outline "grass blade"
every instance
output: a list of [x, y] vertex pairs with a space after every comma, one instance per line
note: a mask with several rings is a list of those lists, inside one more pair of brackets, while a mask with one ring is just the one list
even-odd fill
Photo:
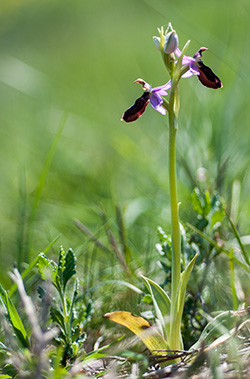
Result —
[[238, 242], [243, 256], [245, 261], [248, 266], [250, 266], [250, 263], [248, 255], [241, 241], [240, 235], [239, 234], [231, 218], [226, 210], [224, 208], [224, 211], [228, 219], [233, 231]]
[[234, 253], [233, 249], [231, 249], [230, 254], [229, 262], [230, 276], [230, 280], [232, 296], [233, 305], [233, 309], [236, 311], [238, 308], [238, 303], [237, 292], [235, 284], [235, 278], [234, 265], [233, 256], [234, 258]]
[[17, 337], [24, 347], [28, 347], [29, 345], [28, 337], [25, 329], [21, 319], [15, 307], [7, 293], [7, 291], [3, 288], [1, 284], [0, 285], [0, 296], [7, 312], [12, 326], [14, 330]]

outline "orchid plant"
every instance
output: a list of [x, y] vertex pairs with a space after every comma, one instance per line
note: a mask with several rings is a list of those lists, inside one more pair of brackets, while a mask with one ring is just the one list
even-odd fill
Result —
[[[168, 114], [169, 122], [169, 180], [171, 211], [172, 260], [171, 267], [171, 292], [170, 296], [156, 283], [149, 279], [142, 276], [142, 278], [152, 297], [157, 317], [161, 338], [157, 335], [157, 340], [152, 346], [152, 336], [145, 336], [145, 330], [152, 331], [149, 325], [145, 324], [141, 317], [136, 319], [133, 315], [126, 312], [113, 312], [104, 316], [126, 326], [139, 336], [151, 351], [159, 348], [159, 344], [162, 349], [168, 349], [174, 351], [179, 350], [183, 348], [181, 333], [181, 324], [187, 284], [197, 256], [196, 254], [181, 273], [181, 236], [179, 216], [179, 206], [177, 194], [176, 155], [176, 135], [178, 128], [178, 114], [180, 106], [179, 92], [178, 85], [181, 78], [187, 78], [195, 75], [203, 85], [209, 88], [217, 89], [222, 87], [222, 82], [214, 73], [211, 69], [202, 62], [202, 53], [208, 49], [202, 46], [193, 57], [185, 55], [189, 45], [190, 41], [186, 43], [182, 51], [178, 48], [178, 36], [170, 23], [166, 31], [162, 28], [158, 29], [159, 33], [159, 37], [153, 37], [154, 44], [161, 53], [164, 63], [170, 75], [170, 80], [165, 84], [161, 86], [152, 88], [147, 82], [142, 79], [135, 80], [135, 83], [141, 84], [144, 91], [142, 95], [137, 99], [133, 105], [124, 112], [122, 119], [126, 122], [132, 122], [137, 120], [144, 112], [149, 102], [154, 109], [164, 116]], [[163, 97], [169, 95], [168, 100]]]

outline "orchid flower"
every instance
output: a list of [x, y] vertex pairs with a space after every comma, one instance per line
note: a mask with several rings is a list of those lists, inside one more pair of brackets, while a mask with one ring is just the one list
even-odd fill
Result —
[[[215, 89], [224, 87], [223, 86], [221, 80], [216, 76], [212, 70], [201, 61], [202, 53], [204, 51], [209, 50], [205, 47], [201, 47], [196, 53], [193, 57], [183, 55], [182, 63], [184, 66], [189, 65], [189, 67], [188, 71], [183, 74], [181, 78], [187, 78], [193, 75], [196, 75], [202, 84], [207, 87]], [[179, 56], [180, 58], [181, 52], [178, 47], [177, 49], [176, 47], [175, 53], [178, 58]]]
[[149, 102], [150, 102], [153, 108], [163, 115], [166, 115], [167, 111], [166, 106], [163, 105], [164, 99], [163, 101], [162, 96], [167, 96], [167, 90], [171, 88], [171, 80], [162, 86], [157, 87], [153, 88], [146, 82], [142, 79], [138, 79], [133, 82], [141, 84], [144, 91], [143, 95], [137, 99], [133, 105], [124, 112], [122, 119], [126, 122], [131, 122], [137, 120], [144, 112]]

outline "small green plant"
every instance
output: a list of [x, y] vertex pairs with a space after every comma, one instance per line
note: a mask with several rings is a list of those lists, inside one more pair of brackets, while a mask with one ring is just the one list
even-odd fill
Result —
[[[76, 272], [76, 258], [74, 252], [70, 248], [66, 254], [61, 246], [59, 253], [58, 263], [56, 264], [53, 260], [49, 260], [44, 254], [40, 254], [37, 265], [42, 279], [46, 281], [50, 281], [55, 288], [57, 293], [57, 297], [53, 297], [50, 308], [50, 312], [51, 320], [58, 325], [60, 330], [59, 334], [55, 337], [55, 341], [60, 344], [63, 350], [62, 357], [62, 363], [65, 367], [68, 364], [73, 362], [77, 357], [81, 347], [86, 338], [86, 334], [84, 330], [84, 326], [91, 315], [92, 310], [90, 301], [85, 307], [83, 298], [79, 296], [79, 280], [74, 278], [70, 296], [69, 285], [71, 280]], [[46, 290], [40, 285], [37, 290], [42, 301], [46, 298]]]

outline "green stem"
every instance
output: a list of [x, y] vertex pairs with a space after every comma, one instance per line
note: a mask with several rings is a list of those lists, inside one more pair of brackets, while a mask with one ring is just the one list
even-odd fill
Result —
[[175, 96], [178, 96], [177, 89], [178, 80], [173, 76], [171, 87], [169, 102], [169, 177], [170, 193], [171, 213], [172, 235], [172, 270], [171, 293], [171, 315], [170, 328], [169, 345], [171, 350], [179, 350], [181, 345], [180, 341], [180, 327], [179, 323], [176, 323], [175, 305], [177, 300], [178, 288], [180, 282], [181, 268], [181, 240], [179, 220], [179, 209], [177, 193], [176, 161], [176, 144], [177, 122], [176, 116], [174, 111], [174, 107], [176, 100]]
[[234, 255], [234, 251], [232, 248], [230, 251], [229, 263], [230, 275], [230, 279], [232, 295], [233, 305], [233, 309], [236, 311], [238, 308], [238, 302], [237, 293], [235, 285], [235, 281], [234, 264], [234, 260], [233, 262]]
[[64, 320], [64, 330], [67, 342], [70, 344], [71, 342], [70, 324], [69, 314], [68, 313], [66, 299], [65, 294], [60, 285], [56, 287], [58, 288], [57, 289], [60, 297], [63, 310]]

